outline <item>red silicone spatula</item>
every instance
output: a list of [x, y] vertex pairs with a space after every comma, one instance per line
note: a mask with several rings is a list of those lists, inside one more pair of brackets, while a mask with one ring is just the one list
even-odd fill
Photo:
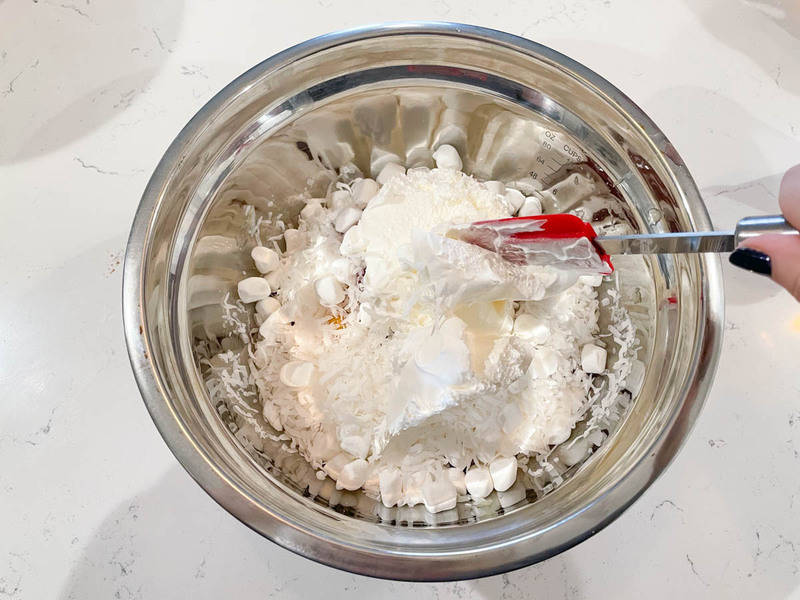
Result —
[[766, 233], [800, 235], [782, 216], [747, 217], [739, 221], [733, 231], [678, 232], [609, 236], [598, 236], [590, 224], [573, 215], [565, 214], [552, 214], [477, 222], [452, 229], [449, 236], [496, 252], [506, 260], [519, 265], [557, 265], [562, 268], [605, 275], [613, 272], [613, 266], [609, 255], [632, 254], [664, 254], [732, 251], [745, 239]]

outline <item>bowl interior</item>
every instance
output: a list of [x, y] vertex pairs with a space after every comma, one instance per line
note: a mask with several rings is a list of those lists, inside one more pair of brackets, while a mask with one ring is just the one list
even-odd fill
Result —
[[[147, 402], [159, 428], [190, 442], [179, 458], [212, 495], [250, 525], [297, 552], [356, 571], [410, 578], [441, 578], [437, 570], [449, 564], [448, 577], [469, 576], [524, 564], [550, 555], [603, 527], [639, 495], [673, 456], [698, 412], [716, 355], [717, 331], [708, 304], [720, 290], [712, 262], [697, 256], [617, 260], [618, 282], [604, 283], [601, 295], [617, 289], [637, 331], [636, 349], [612, 344], [610, 356], [638, 357], [647, 366], [639, 395], [626, 397], [604, 425], [608, 437], [586, 460], [522, 478], [523, 494], [510, 503], [494, 495], [487, 503], [460, 503], [456, 509], [433, 515], [421, 507], [388, 509], [359, 492], [336, 492], [332, 481], [319, 482], [301, 456], [288, 452], [259, 414], [260, 399], [244, 381], [237, 389], [238, 400], [210, 398], [206, 384], [215, 365], [212, 357], [221, 350], [242, 352], [241, 330], [224, 315], [223, 299], [235, 296], [236, 282], [254, 269], [248, 254], [255, 241], [281, 233], [270, 229], [269, 217], [279, 214], [290, 224], [308, 198], [322, 196], [342, 170], [356, 168], [367, 176], [386, 153], [400, 156], [408, 166], [432, 166], [431, 151], [440, 142], [456, 145], [464, 160], [464, 170], [477, 177], [554, 190], [548, 213], [581, 208], [598, 226], [616, 219], [639, 231], [675, 231], [709, 227], [707, 216], [683, 163], [658, 130], [624, 97], [597, 76], [548, 49], [499, 34], [459, 30], [424, 31], [393, 28], [322, 40], [266, 62], [229, 86], [191, 122], [150, 182], [154, 204], [143, 249], [142, 320], [163, 406]], [[453, 558], [466, 551], [487, 555], [480, 567], [454, 567]], [[575, 193], [577, 177], [595, 182], [592, 194]], [[364, 567], [363, 556], [390, 556], [384, 563]], [[609, 322], [612, 307], [604, 306], [600, 320]], [[419, 571], [417, 561], [425, 555], [429, 563]], [[213, 483], [204, 474], [214, 467]]]

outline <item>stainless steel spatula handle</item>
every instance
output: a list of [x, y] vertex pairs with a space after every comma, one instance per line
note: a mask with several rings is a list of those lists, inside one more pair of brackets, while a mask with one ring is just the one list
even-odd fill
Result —
[[800, 236], [800, 232], [779, 215], [758, 217], [747, 217], [739, 221], [734, 231], [690, 232], [647, 234], [596, 237], [595, 241], [608, 255], [633, 254], [695, 253], [714, 252], [731, 252], [745, 240], [763, 234], [783, 234]]

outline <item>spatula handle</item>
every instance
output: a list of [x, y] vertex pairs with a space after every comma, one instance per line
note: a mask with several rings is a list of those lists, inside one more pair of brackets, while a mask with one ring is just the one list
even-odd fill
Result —
[[796, 235], [800, 236], [800, 232], [794, 227], [781, 215], [769, 215], [771, 216], [749, 217], [743, 218], [737, 223], [735, 231], [735, 245], [738, 247], [741, 243], [750, 238], [765, 234], [773, 234]]

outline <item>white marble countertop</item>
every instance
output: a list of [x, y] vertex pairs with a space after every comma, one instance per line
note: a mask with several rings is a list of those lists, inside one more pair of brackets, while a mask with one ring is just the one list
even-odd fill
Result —
[[587, 542], [542, 564], [492, 578], [450, 584], [408, 584], [374, 580], [316, 565], [257, 536], [216, 505], [185, 473], [159, 437], [141, 401], [129, 367], [122, 334], [120, 263], [132, 217], [147, 178], [174, 135], [202, 104], [239, 73], [285, 47], [324, 32], [382, 20], [443, 19], [485, 25], [529, 37], [564, 52], [605, 76], [633, 98], [665, 131], [691, 168], [718, 226], [728, 226], [741, 216], [774, 212], [780, 174], [800, 158], [800, 9], [782, 21], [779, 3], [731, 0], [638, 1], [410, 0], [399, 2], [329, 0], [281, 2], [197, 0], [0, 0], [0, 540], [0, 598], [339, 598], [355, 592], [370, 598], [547, 598], [800, 597], [800, 307], [770, 282], [724, 265], [727, 300], [726, 337], [716, 383], [689, 442], [663, 477], [621, 518]]

